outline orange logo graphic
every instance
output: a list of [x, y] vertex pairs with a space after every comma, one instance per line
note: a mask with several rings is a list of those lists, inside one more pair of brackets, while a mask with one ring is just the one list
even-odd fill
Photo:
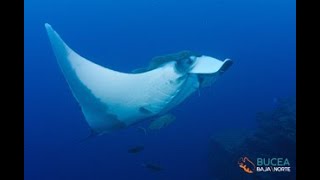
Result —
[[250, 174], [253, 173], [256, 167], [255, 165], [249, 158], [245, 157], [241, 157], [238, 162], [239, 167], [245, 171], [245, 172]]

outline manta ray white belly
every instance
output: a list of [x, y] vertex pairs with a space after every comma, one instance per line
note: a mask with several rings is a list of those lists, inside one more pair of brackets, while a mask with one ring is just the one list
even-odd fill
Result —
[[[168, 62], [159, 67], [146, 72], [134, 74], [118, 72], [98, 65], [80, 56], [70, 48], [65, 43], [49, 24], [45, 24], [48, 35], [59, 65], [69, 85], [74, 96], [77, 100], [81, 107], [86, 120], [93, 131], [100, 133], [109, 132], [116, 129], [123, 128], [149, 117], [161, 114], [169, 110], [180, 103], [199, 87], [200, 83], [197, 74], [201, 73], [201, 66], [196, 66], [186, 73], [181, 73], [177, 71], [175, 67], [177, 62]], [[222, 61], [214, 59], [214, 68], [208, 71], [208, 63], [202, 63], [208, 61], [211, 57], [206, 58], [202, 57], [202, 61], [200, 57], [198, 64], [205, 64], [203, 74], [213, 74], [216, 76], [219, 71], [228, 60]]]

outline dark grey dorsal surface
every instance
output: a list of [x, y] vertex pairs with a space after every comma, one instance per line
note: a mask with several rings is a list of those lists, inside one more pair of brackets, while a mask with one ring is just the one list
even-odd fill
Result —
[[143, 68], [139, 68], [132, 71], [132, 73], [141, 73], [149, 71], [157, 68], [169, 62], [175, 61], [179, 63], [181, 61], [183, 61], [191, 57], [191, 56], [195, 56], [197, 57], [202, 56], [199, 54], [188, 50], [184, 50], [179, 52], [165, 55], [153, 57], [148, 66], [149, 67]]

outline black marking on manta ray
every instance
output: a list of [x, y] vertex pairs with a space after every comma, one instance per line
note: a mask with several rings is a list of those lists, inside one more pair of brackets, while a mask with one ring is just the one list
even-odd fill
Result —
[[182, 83], [182, 81], [184, 81], [188, 78], [188, 74], [184, 74], [186, 75], [181, 76], [175, 80], [176, 85], [177, 84]]
[[174, 84], [176, 82], [173, 80], [169, 80], [169, 84]]
[[139, 109], [139, 113], [140, 112], [144, 114], [153, 114], [153, 112], [149, 110], [144, 107], [140, 107]]
[[186, 75], [183, 75], [177, 78], [177, 79], [167, 81], [170, 83], [168, 84], [175, 85], [182, 83], [182, 81], [185, 81], [187, 79], [188, 75], [189, 74], [184, 74]]

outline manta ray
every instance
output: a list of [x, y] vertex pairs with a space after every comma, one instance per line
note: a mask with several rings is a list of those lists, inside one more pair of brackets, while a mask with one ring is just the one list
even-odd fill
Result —
[[92, 131], [98, 134], [102, 134], [124, 128], [140, 122], [148, 118], [164, 115], [182, 102], [194, 92], [200, 88], [208, 86], [223, 74], [233, 63], [230, 59], [221, 60], [208, 56], [185, 51], [178, 53], [154, 58], [148, 67], [139, 69], [130, 73], [116, 71], [99, 65], [83, 57], [73, 50], [65, 43], [57, 32], [47, 23], [44, 24], [55, 55], [61, 70], [69, 86], [74, 97], [79, 104], [85, 119]]

